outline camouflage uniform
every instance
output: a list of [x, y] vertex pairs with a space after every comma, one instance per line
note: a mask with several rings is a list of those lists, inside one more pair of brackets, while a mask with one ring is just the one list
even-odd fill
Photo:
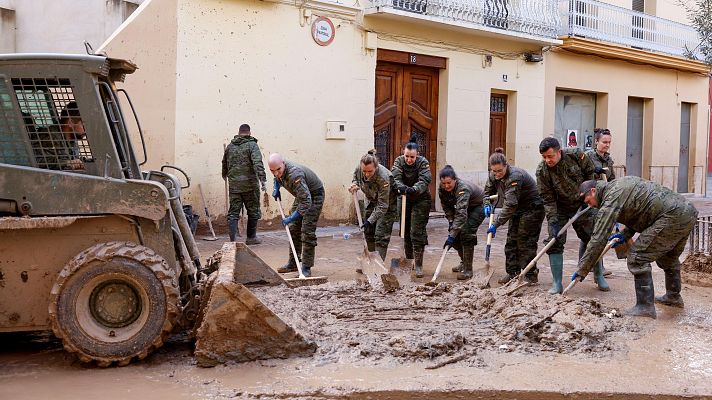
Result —
[[259, 196], [261, 184], [263, 186], [267, 180], [260, 150], [257, 144], [257, 139], [251, 136], [236, 135], [228, 146], [226, 147], [222, 161], [222, 179], [228, 179], [230, 196], [230, 205], [228, 213], [228, 220], [239, 220], [243, 204], [247, 211], [248, 220], [258, 221], [261, 217], [260, 202]]
[[394, 162], [392, 173], [395, 185], [397, 189], [405, 187], [413, 187], [417, 192], [406, 195], [405, 245], [404, 243], [406, 258], [413, 258], [413, 254], [418, 251], [422, 253], [424, 247], [428, 244], [426, 228], [432, 203], [429, 188], [432, 178], [428, 160], [422, 156], [417, 156], [415, 163], [412, 166], [407, 164], [403, 155], [400, 155]]
[[612, 158], [609, 153], [605, 153], [602, 157], [594, 150], [596, 149], [591, 149], [586, 152], [586, 154], [591, 160], [594, 164], [594, 168], [608, 168], [608, 171], [604, 172], [604, 174], [595, 174], [595, 179], [602, 179], [601, 175], [605, 174], [608, 181], [616, 179], [615, 173], [613, 167], [614, 162]]
[[[508, 222], [508, 232], [505, 246], [506, 270], [509, 277], [517, 276], [537, 254], [537, 243], [545, 213], [542, 200], [539, 194], [536, 183], [529, 173], [520, 168], [508, 165], [506, 175], [501, 179], [496, 179], [494, 174], [490, 173], [484, 190], [485, 204], [489, 204], [489, 196], [498, 195], [498, 203], [503, 204], [500, 212], [494, 223], [497, 228]], [[538, 270], [535, 266], [526, 274], [531, 280], [537, 280]]]
[[[295, 198], [289, 214], [297, 212], [302, 216], [288, 226], [297, 252], [301, 257], [301, 261], [306, 273], [313, 267], [314, 261], [315, 247], [317, 246], [316, 227], [322, 208], [324, 200], [324, 190], [322, 182], [313, 171], [306, 167], [291, 161], [284, 161], [285, 167], [284, 173], [281, 179], [274, 178]], [[297, 266], [290, 248], [289, 259], [289, 264]]]
[[377, 170], [371, 179], [367, 179], [362, 172], [360, 167], [357, 167], [353, 175], [352, 183], [358, 186], [363, 192], [368, 202], [365, 212], [364, 218], [371, 223], [371, 228], [364, 232], [366, 239], [369, 251], [373, 251], [378, 250], [384, 260], [385, 258], [385, 253], [389, 244], [393, 226], [397, 212], [397, 194], [393, 185], [393, 178], [391, 172], [385, 167], [379, 164]]
[[477, 243], [476, 233], [478, 228], [484, 219], [483, 206], [483, 188], [458, 178], [452, 191], [448, 192], [441, 186], [438, 191], [443, 210], [450, 224], [448, 235], [456, 239], [453, 245], [462, 260], [462, 272], [471, 274], [474, 247]]

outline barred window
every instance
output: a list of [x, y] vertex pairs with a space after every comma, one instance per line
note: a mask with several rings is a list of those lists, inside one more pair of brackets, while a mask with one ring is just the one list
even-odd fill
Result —
[[27, 166], [32, 166], [31, 160], [25, 137], [26, 133], [23, 128], [18, 122], [17, 117], [17, 110], [12, 98], [12, 93], [6, 84], [5, 76], [0, 76], [0, 163]]

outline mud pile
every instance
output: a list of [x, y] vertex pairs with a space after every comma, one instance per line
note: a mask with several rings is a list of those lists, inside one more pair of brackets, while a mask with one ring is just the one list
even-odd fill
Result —
[[681, 266], [681, 276], [684, 282], [692, 285], [706, 287], [712, 287], [712, 255], [698, 253], [688, 255]]
[[477, 363], [476, 352], [482, 350], [529, 353], [535, 352], [584, 353], [596, 356], [607, 355], [619, 346], [614, 339], [619, 333], [638, 332], [635, 322], [621, 318], [617, 312], [604, 306], [596, 299], [575, 299], [545, 294], [538, 288], [520, 291], [518, 296], [508, 296], [505, 288], [480, 290], [473, 285], [440, 283], [437, 287], [408, 286], [394, 293], [374, 291], [366, 284], [357, 282], [342, 282], [294, 289], [283, 287], [253, 289], [254, 294], [287, 323], [299, 331], [306, 339], [315, 341], [318, 347], [315, 357], [318, 363], [368, 361], [392, 362], [433, 360], [435, 364], [466, 360]]

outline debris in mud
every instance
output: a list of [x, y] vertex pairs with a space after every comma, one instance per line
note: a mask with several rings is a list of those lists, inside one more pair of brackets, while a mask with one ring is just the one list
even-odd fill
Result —
[[683, 282], [691, 285], [705, 287], [712, 287], [712, 255], [708, 255], [701, 253], [695, 253], [687, 256], [681, 266], [681, 275]]
[[439, 368], [448, 364], [473, 359], [477, 351], [484, 350], [526, 353], [542, 352], [589, 354], [595, 356], [607, 355], [621, 345], [613, 337], [620, 333], [638, 332], [638, 326], [631, 320], [620, 318], [620, 314], [591, 298], [574, 299], [526, 290], [516, 297], [505, 295], [506, 289], [478, 289], [474, 284], [454, 285], [442, 282], [433, 288], [424, 286], [406, 286], [393, 293], [372, 290], [368, 285], [351, 282], [339, 282], [325, 285], [292, 289], [280, 287], [254, 289], [254, 294], [288, 324], [318, 346], [315, 356], [318, 363], [347, 362], [366, 360], [380, 362], [433, 360], [432, 368]]

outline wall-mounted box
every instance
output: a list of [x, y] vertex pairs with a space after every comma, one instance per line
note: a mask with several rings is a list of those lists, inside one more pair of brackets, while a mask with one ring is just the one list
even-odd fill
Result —
[[346, 139], [346, 121], [333, 120], [329, 120], [326, 124], [327, 126], [326, 139], [342, 139], [340, 140]]

